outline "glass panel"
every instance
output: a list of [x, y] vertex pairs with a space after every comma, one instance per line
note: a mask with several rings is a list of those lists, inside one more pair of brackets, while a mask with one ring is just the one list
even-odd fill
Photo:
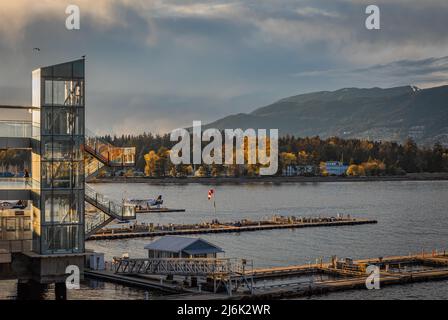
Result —
[[36, 107], [40, 107], [41, 105], [41, 69], [38, 69], [32, 72], [32, 106]]
[[6, 228], [7, 231], [16, 231], [16, 219], [14, 218], [10, 218], [5, 221], [7, 221]]
[[42, 155], [45, 160], [52, 160], [50, 159], [59, 160], [77, 160], [79, 161], [83, 159], [81, 148], [81, 144], [80, 139], [73, 139], [70, 137], [45, 137], [42, 142], [43, 146]]
[[73, 63], [73, 77], [78, 78], [84, 78], [84, 73], [85, 75], [84, 68], [84, 61], [75, 61], [77, 62]]
[[31, 137], [32, 131], [32, 123], [27, 121], [1, 121], [0, 119], [0, 137], [19, 137], [24, 138]]
[[24, 231], [31, 231], [31, 219], [27, 217], [25, 217], [24, 220], [24, 225], [23, 227]]
[[[52, 83], [52, 101], [49, 101], [46, 97], [46, 104], [50, 104], [56, 106], [84, 106], [84, 85], [83, 81], [79, 80], [70, 81], [54, 80]], [[52, 81], [46, 81], [46, 89]]]
[[66, 109], [53, 109], [53, 134], [63, 134], [70, 135], [73, 133], [74, 125], [74, 117], [76, 117], [74, 114]]
[[83, 165], [81, 161], [77, 162], [72, 162], [56, 161], [54, 162], [42, 162], [42, 188], [49, 188], [70, 189], [68, 188], [82, 189], [84, 181], [83, 169]]
[[81, 214], [80, 213], [79, 202], [75, 194], [45, 194], [45, 222], [70, 223], [79, 223]]
[[53, 188], [70, 188], [72, 166], [70, 162], [53, 162]]
[[68, 62], [70, 63], [65, 63], [53, 66], [53, 76], [56, 77], [71, 78], [72, 76], [72, 63]]
[[83, 122], [84, 124], [84, 112], [83, 108], [48, 107], [44, 107], [42, 111], [43, 113], [42, 134], [47, 135], [53, 134], [56, 135], [83, 135], [84, 133]]
[[82, 251], [82, 247], [80, 239], [80, 225], [70, 225], [66, 226], [43, 226], [43, 253], [65, 253], [80, 252]]
[[66, 95], [65, 92], [65, 82], [63, 81], [53, 81], [53, 97], [52, 104], [55, 105], [64, 105]]
[[53, 82], [50, 80], [45, 80], [44, 83], [44, 98], [45, 104], [47, 104], [51, 105], [53, 102]]

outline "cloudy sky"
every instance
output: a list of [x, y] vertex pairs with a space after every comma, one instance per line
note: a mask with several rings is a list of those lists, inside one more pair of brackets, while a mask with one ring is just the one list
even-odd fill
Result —
[[[193, 120], [210, 121], [229, 114], [251, 111], [281, 98], [306, 92], [338, 89], [344, 87], [386, 87], [410, 84], [426, 87], [448, 84], [448, 1], [444, 0], [231, 0], [69, 0], [18, 0], [12, 1], [0, 0], [0, 104], [30, 104], [31, 70], [36, 67], [54, 64], [87, 55], [87, 104], [88, 126], [98, 133], [113, 132], [117, 133], [164, 132], [180, 126], [190, 126]], [[68, 4], [78, 4], [81, 10], [81, 30], [69, 32], [65, 27], [65, 10]], [[365, 8], [370, 4], [377, 4], [381, 10], [381, 30], [370, 31], [365, 28]], [[41, 47], [40, 53], [33, 52], [33, 47]]]

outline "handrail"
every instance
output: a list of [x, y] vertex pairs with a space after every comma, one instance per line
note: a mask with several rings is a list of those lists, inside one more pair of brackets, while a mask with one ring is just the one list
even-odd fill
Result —
[[93, 215], [86, 215], [85, 220], [85, 237], [87, 238], [89, 237], [104, 226], [110, 222], [114, 220], [114, 218], [102, 212], [99, 212], [92, 216]]
[[34, 179], [30, 178], [0, 178], [0, 190], [27, 190], [38, 189], [40, 185], [39, 182]]
[[244, 263], [243, 260], [232, 258], [140, 258], [134, 259], [124, 258], [114, 258], [115, 262], [115, 273], [134, 274], [167, 274], [190, 275], [211, 275], [244, 276], [253, 274], [253, 262], [250, 264]]
[[134, 205], [124, 203], [120, 204], [109, 199], [105, 196], [97, 192], [92, 188], [85, 184], [85, 198], [87, 202], [99, 209], [106, 214], [119, 220], [124, 220], [135, 219], [136, 216], [135, 207]]
[[85, 146], [85, 150], [100, 161], [109, 166], [135, 166], [135, 147], [118, 147], [114, 146], [107, 141], [101, 138], [86, 130]]
[[20, 121], [16, 120], [12, 121], [8, 120], [0, 120], [0, 137], [11, 138], [31, 138], [32, 136], [33, 123], [30, 121]]

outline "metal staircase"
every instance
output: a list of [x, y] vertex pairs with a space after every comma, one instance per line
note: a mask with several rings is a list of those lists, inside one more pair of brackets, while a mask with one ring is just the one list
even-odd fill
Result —
[[115, 220], [115, 218], [111, 217], [106, 214], [101, 212], [98, 212], [93, 215], [87, 215], [86, 213], [85, 220], [85, 237], [86, 239], [93, 235], [110, 223]]
[[[110, 167], [131, 167], [135, 165], [135, 148], [122, 148], [113, 146], [108, 142], [91, 134], [90, 132], [86, 132], [84, 149], [86, 153], [85, 170], [85, 174], [87, 179], [96, 175], [100, 169], [105, 166]], [[116, 202], [97, 192], [92, 188], [86, 184], [85, 187], [85, 201], [100, 211], [98, 213], [85, 216], [85, 238], [88, 238], [114, 220], [125, 221], [132, 220], [136, 218], [135, 206], [124, 202], [120, 203]]]
[[84, 147], [86, 152], [106, 166], [111, 167], [131, 167], [135, 166], [135, 147], [116, 147], [111, 144], [105, 140], [95, 136], [89, 132], [86, 132], [85, 143]]
[[87, 185], [85, 187], [85, 201], [100, 211], [92, 216], [86, 217], [85, 228], [85, 237], [87, 238], [95, 233], [114, 220], [125, 221], [132, 220], [136, 218], [135, 206], [131, 204], [121, 203], [116, 202], [109, 199], [105, 196], [97, 192], [92, 188]]
[[101, 168], [105, 167], [105, 165], [94, 157], [89, 154], [85, 154], [85, 177], [86, 181], [97, 176], [99, 173]]

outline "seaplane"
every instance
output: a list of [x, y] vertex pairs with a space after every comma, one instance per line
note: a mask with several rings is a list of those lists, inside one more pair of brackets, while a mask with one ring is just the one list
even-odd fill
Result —
[[26, 205], [23, 201], [19, 200], [18, 202], [14, 203], [5, 201], [0, 203], [0, 210], [17, 209], [25, 209], [26, 207]]
[[137, 199], [130, 199], [126, 202], [128, 203], [136, 206], [136, 208], [140, 210], [143, 209], [149, 209], [152, 207], [160, 208], [163, 203], [162, 195], [160, 195], [155, 199], [145, 199], [141, 200]]

